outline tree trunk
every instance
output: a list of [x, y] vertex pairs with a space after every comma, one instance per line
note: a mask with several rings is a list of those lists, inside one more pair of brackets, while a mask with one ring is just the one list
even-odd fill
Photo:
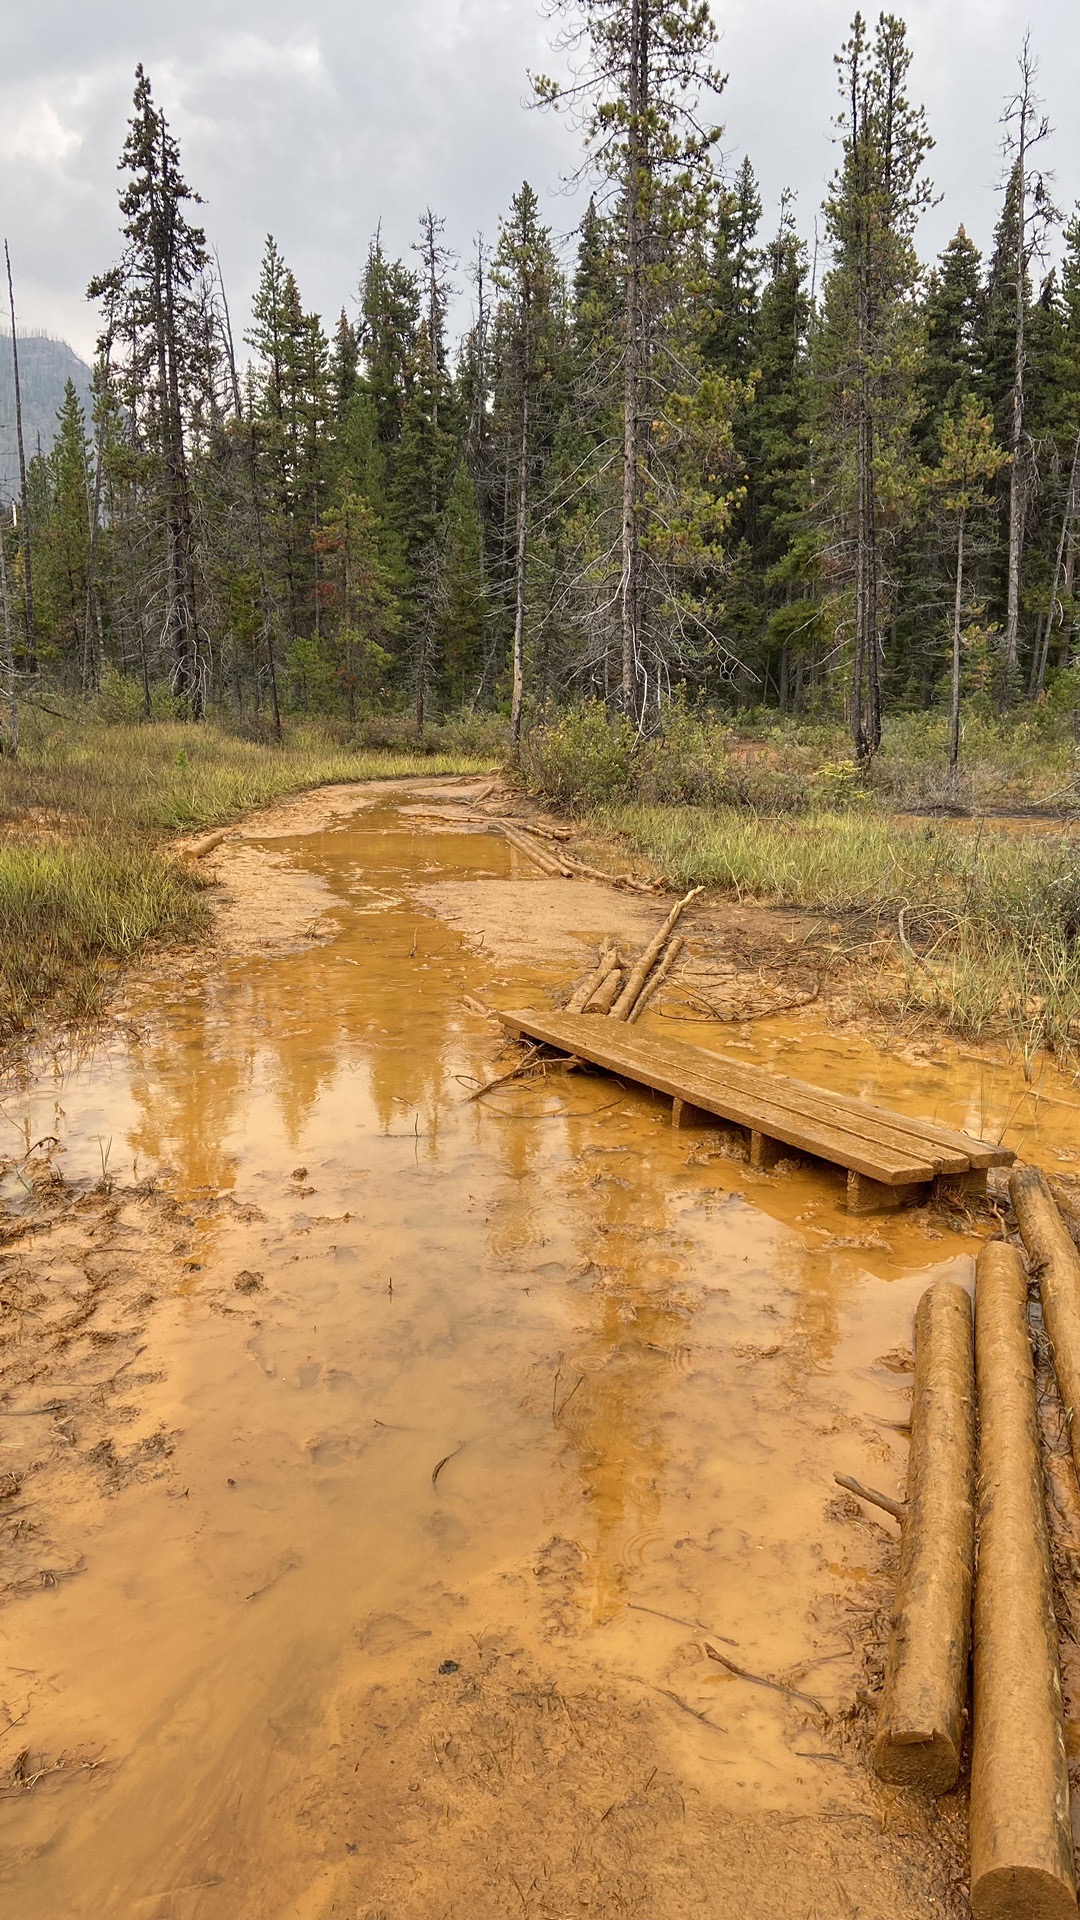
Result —
[[641, 521], [643, 404], [648, 352], [644, 280], [644, 230], [649, 178], [649, 157], [645, 123], [649, 100], [650, 0], [631, 0], [629, 61], [627, 161], [625, 188], [626, 294], [623, 397], [623, 449], [620, 602], [621, 623], [621, 703], [627, 714], [635, 714], [638, 690], [641, 604]]
[[[101, 410], [95, 426], [94, 447], [94, 481], [88, 504], [89, 530], [87, 565], [84, 649], [84, 691], [98, 690], [104, 665], [102, 619], [96, 588], [97, 563], [103, 487], [104, 410], [107, 405], [112, 339], [112, 321], [110, 317], [105, 336], [103, 354], [103, 374], [104, 390], [101, 396]], [[92, 637], [96, 633], [96, 645]]]
[[[167, 546], [169, 576], [167, 629], [174, 661], [175, 683], [187, 702], [192, 719], [203, 718], [205, 699], [195, 586], [194, 539], [180, 391], [172, 232], [172, 220], [166, 222], [155, 291], [159, 324], [158, 356], [163, 452], [167, 472], [166, 493], [168, 519]], [[163, 157], [162, 182], [166, 177], [164, 158], [166, 123], [162, 116], [161, 135]]]
[[8, 749], [12, 758], [18, 758], [19, 740], [19, 715], [14, 640], [9, 596], [5, 546], [2, 527], [0, 527], [0, 606], [4, 643], [4, 670], [9, 712]]
[[1078, 483], [1080, 479], [1080, 430], [1078, 430], [1075, 441], [1051, 589], [1040, 639], [1033, 662], [1029, 693], [1029, 698], [1036, 699], [1042, 693], [1045, 683], [1051, 633], [1067, 555], [1071, 561], [1070, 532], [1076, 509]]
[[1026, 164], [1028, 103], [1025, 91], [1020, 113], [1017, 165], [1018, 172], [1017, 245], [1015, 288], [1014, 374], [1011, 411], [1008, 569], [1005, 644], [1005, 700], [1011, 704], [1018, 662], [1020, 585], [1024, 511], [1024, 500], [1021, 467], [1024, 413], [1027, 196]]
[[513, 676], [511, 722], [511, 743], [516, 750], [520, 738], [523, 691], [523, 661], [528, 521], [529, 433], [530, 422], [528, 348], [526, 344], [526, 364], [523, 368], [516, 518], [515, 587], [515, 618], [513, 644]]
[[965, 525], [965, 513], [961, 508], [958, 521], [956, 572], [952, 642], [952, 662], [949, 763], [954, 772], [958, 765], [960, 730], [961, 647]]
[[37, 672], [36, 637], [33, 596], [31, 536], [24, 441], [16, 314], [12, 273], [8, 244], [5, 239], [4, 247], [8, 286], [11, 330], [18, 463], [20, 482], [21, 542], [23, 565], [25, 635], [25, 667], [31, 673]]

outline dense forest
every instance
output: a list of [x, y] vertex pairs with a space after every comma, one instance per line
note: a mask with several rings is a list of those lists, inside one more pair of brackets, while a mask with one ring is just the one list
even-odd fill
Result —
[[[938, 708], [950, 715], [953, 756], [967, 707], [1006, 712], [1033, 700], [1075, 704], [1080, 498], [1080, 214], [1059, 211], [1040, 163], [1049, 146], [1032, 53], [1020, 50], [1016, 93], [987, 135], [988, 167], [1000, 136], [1006, 152], [996, 230], [984, 259], [961, 224], [936, 263], [918, 258], [917, 223], [931, 199], [932, 134], [910, 91], [911, 49], [899, 18], [855, 19], [838, 57], [837, 163], [813, 256], [800, 234], [793, 196], [766, 214], [749, 157], [733, 172], [721, 163], [713, 22], [698, 0], [564, 0], [559, 80], [533, 79], [537, 110], [563, 110], [580, 130], [584, 213], [570, 245], [557, 240], [534, 186], [520, 184], [491, 243], [459, 259], [436, 211], [425, 210], [407, 258], [391, 258], [377, 233], [337, 319], [313, 313], [274, 238], [267, 239], [248, 333], [234, 337], [227, 294], [171, 129], [140, 67], [123, 155], [119, 259], [89, 287], [102, 319], [90, 410], [70, 384], [51, 451], [26, 455], [0, 550], [8, 692], [108, 692], [131, 713], [228, 711], [246, 725], [273, 731], [290, 712], [352, 722], [376, 709], [407, 709], [417, 726], [461, 706], [506, 714], [513, 737], [562, 703], [598, 700], [652, 734], [672, 699], [703, 700], [713, 710], [845, 715], [859, 762], [874, 756], [887, 712]], [[459, 292], [470, 293], [472, 324], [460, 341], [448, 338], [448, 315]]]

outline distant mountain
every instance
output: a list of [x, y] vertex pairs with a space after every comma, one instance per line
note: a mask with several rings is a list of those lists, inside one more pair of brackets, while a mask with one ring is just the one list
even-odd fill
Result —
[[[72, 379], [89, 419], [91, 404], [91, 369], [67, 343], [42, 334], [19, 334], [19, 362], [23, 409], [23, 429], [25, 453], [28, 462], [39, 448], [47, 453], [55, 438], [57, 412], [62, 404], [67, 380]], [[0, 333], [0, 496], [8, 498], [18, 489], [18, 474], [13, 365], [10, 334]]]

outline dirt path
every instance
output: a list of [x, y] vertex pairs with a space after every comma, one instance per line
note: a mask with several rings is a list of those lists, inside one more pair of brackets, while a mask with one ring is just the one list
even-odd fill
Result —
[[[130, 985], [116, 1028], [83, 1054], [49, 1056], [6, 1095], [0, 1255], [0, 1517], [5, 1607], [0, 1769], [6, 1912], [160, 1920], [441, 1920], [587, 1913], [681, 1920], [691, 1911], [901, 1920], [965, 1913], [963, 1796], [928, 1806], [876, 1787], [865, 1764], [896, 1534], [836, 1492], [834, 1470], [893, 1487], [903, 1482], [911, 1309], [932, 1274], [969, 1276], [978, 1223], [918, 1211], [852, 1229], [838, 1179], [806, 1170], [754, 1175], [718, 1133], [674, 1134], [662, 1103], [603, 1079], [558, 1074], [469, 1103], [500, 1042], [464, 996], [495, 1005], [563, 992], [603, 936], [637, 943], [659, 918], [658, 903], [591, 882], [547, 880], [477, 819], [477, 782], [309, 794], [254, 821], [207, 858], [220, 905], [216, 949], [160, 963]], [[691, 921], [689, 977], [651, 1019], [715, 1041], [717, 1030], [686, 998], [695, 978], [727, 1012], [723, 1044], [962, 1123], [1010, 1128], [1051, 1165], [1067, 1165], [1076, 1133], [1065, 1087], [1045, 1081], [1034, 1104], [1012, 1073], [904, 1041], [885, 1054], [808, 1010], [739, 1024], [739, 991], [762, 993], [763, 956], [805, 939], [793, 917], [724, 913]]]

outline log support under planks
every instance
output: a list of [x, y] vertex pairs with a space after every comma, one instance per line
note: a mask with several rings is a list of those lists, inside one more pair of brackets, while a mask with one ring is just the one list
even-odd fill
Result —
[[1004, 1241], [987, 1243], [979, 1256], [976, 1286], [976, 1361], [980, 1422], [978, 1470], [979, 1555], [974, 1614], [974, 1735], [971, 1788], [971, 1903], [974, 1920], [1063, 1920], [1077, 1913], [1069, 1792], [1034, 1369], [1027, 1319], [1027, 1277], [1018, 1252]]
[[974, 1365], [971, 1302], [965, 1290], [951, 1281], [938, 1281], [921, 1296], [915, 1320], [915, 1377], [906, 1512], [874, 1761], [878, 1776], [891, 1784], [942, 1794], [955, 1785], [959, 1772], [966, 1715], [974, 1553]]

